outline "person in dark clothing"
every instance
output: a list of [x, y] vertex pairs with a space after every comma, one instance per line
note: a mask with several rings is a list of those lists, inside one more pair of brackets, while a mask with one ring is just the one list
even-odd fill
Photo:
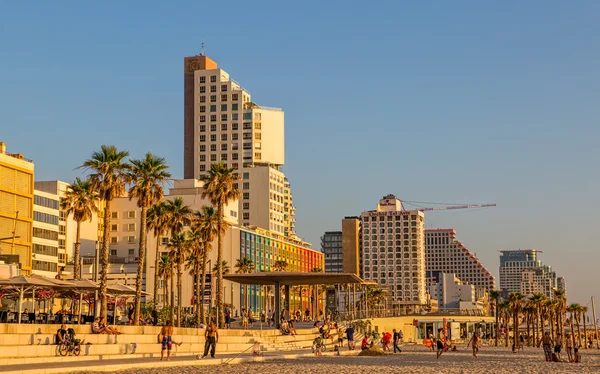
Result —
[[397, 330], [395, 329], [393, 329], [393, 337], [394, 353], [398, 352], [401, 353], [402, 351], [400, 347], [400, 345], [402, 338], [402, 332], [397, 332]]
[[210, 354], [212, 358], [214, 358], [216, 349], [216, 343], [218, 343], [218, 330], [213, 321], [212, 320], [205, 330], [205, 346], [204, 353], [202, 357], [203, 358], [207, 356], [209, 352], [210, 347]]

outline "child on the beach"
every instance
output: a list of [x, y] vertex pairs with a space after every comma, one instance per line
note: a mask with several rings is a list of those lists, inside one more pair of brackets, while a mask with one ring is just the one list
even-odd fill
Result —
[[473, 335], [467, 344], [467, 346], [472, 343], [473, 357], [477, 358], [477, 355], [479, 347], [479, 337], [476, 335], [478, 334], [473, 334]]

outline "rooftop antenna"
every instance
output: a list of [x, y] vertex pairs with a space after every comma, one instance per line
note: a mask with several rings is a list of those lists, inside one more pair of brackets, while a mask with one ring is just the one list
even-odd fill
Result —
[[203, 57], [205, 50], [205, 44], [203, 41], [201, 44], [201, 54]]

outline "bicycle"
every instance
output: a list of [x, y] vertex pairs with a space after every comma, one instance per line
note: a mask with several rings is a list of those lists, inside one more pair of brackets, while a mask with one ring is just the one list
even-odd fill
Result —
[[72, 338], [70, 334], [67, 334], [63, 340], [58, 347], [58, 351], [61, 356], [73, 355], [78, 356], [81, 352], [81, 343], [79, 339]]

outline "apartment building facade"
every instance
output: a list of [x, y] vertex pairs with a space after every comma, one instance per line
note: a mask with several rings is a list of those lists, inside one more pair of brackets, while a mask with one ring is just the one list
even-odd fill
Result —
[[229, 74], [217, 66], [216, 62], [205, 55], [184, 57], [184, 179], [199, 179], [207, 175], [211, 164], [221, 162], [236, 170], [242, 179], [237, 185], [242, 195], [239, 201], [240, 221], [241, 225], [263, 227], [284, 236], [295, 237], [294, 208], [291, 204], [291, 187], [281, 169], [284, 164], [284, 113], [281, 109], [261, 106], [252, 101], [250, 92], [230, 78]]
[[321, 252], [323, 252], [325, 261], [325, 272], [330, 273], [339, 273], [343, 272], [343, 259], [342, 236], [342, 231], [327, 231], [321, 238]]
[[500, 277], [500, 288], [504, 296], [514, 292], [520, 292], [530, 297], [533, 293], [544, 293], [548, 298], [553, 298], [554, 289], [558, 288], [558, 283], [556, 274], [550, 266], [544, 265], [537, 255], [543, 251], [532, 249], [525, 250], [501, 250], [499, 271]]
[[32, 252], [34, 181], [34, 166], [33, 161], [26, 159], [20, 154], [7, 153], [7, 147], [4, 142], [0, 142], [0, 260], [9, 263], [18, 263], [23, 274], [30, 274], [32, 270]]
[[58, 195], [38, 190], [34, 190], [34, 212], [32, 248], [32, 273], [54, 278], [59, 270], [59, 238], [64, 242], [65, 238], [65, 234], [60, 228], [64, 229], [64, 225], [59, 225], [59, 199]]
[[491, 273], [481, 262], [473, 252], [456, 239], [456, 231], [453, 229], [431, 229], [425, 230], [426, 252], [426, 271], [431, 272], [455, 273], [462, 282], [466, 282], [474, 286], [483, 287], [488, 291], [495, 289], [495, 278]]
[[361, 216], [362, 226], [362, 265], [364, 279], [376, 281], [380, 285], [388, 289], [388, 294], [396, 305], [427, 305], [427, 294], [425, 276], [425, 252], [424, 213], [417, 210], [403, 210], [401, 201], [397, 199], [393, 194], [382, 197], [377, 206], [376, 210], [363, 212]]

